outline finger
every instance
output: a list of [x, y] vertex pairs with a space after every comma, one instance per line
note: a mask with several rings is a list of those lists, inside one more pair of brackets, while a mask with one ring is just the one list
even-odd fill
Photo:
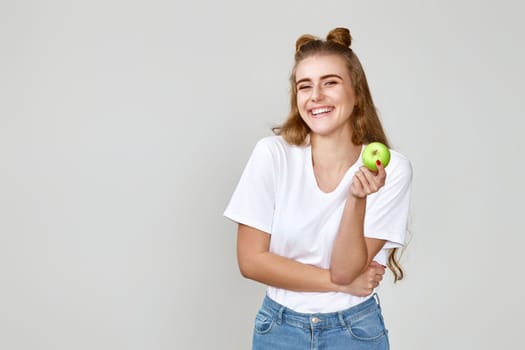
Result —
[[362, 198], [366, 197], [367, 194], [364, 189], [360, 179], [357, 176], [357, 172], [354, 176], [351, 186], [351, 192], [355, 197]]
[[385, 273], [385, 268], [380, 265], [378, 266], [372, 266], [368, 268], [369, 276], [382, 275]]
[[379, 284], [379, 282], [373, 281], [374, 282], [370, 283], [369, 287], [370, 289], [370, 294], [373, 290], [373, 289], [377, 288]]
[[377, 171], [377, 175], [378, 179], [380, 179], [384, 180], [386, 177], [386, 173], [385, 169], [382, 164], [380, 160], [378, 160], [376, 161]]
[[374, 267], [379, 267], [386, 268], [386, 266], [377, 262], [378, 261], [372, 260], [369, 266]]
[[373, 280], [380, 280], [378, 281], [382, 280], [384, 275], [385, 275], [384, 272], [378, 272], [380, 273], [376, 273], [373, 278], [375, 279]]
[[378, 283], [383, 280], [383, 276], [385, 275], [381, 274], [375, 274], [373, 277], [373, 281], [375, 282], [379, 282]]
[[368, 185], [368, 189], [370, 190], [369, 194], [373, 193], [378, 191], [384, 183], [383, 179], [378, 177], [375, 172], [372, 172], [371, 170], [361, 166], [360, 170], [363, 175], [363, 177]]
[[[365, 178], [371, 191], [370, 193], [373, 193], [378, 191], [384, 184], [384, 177], [379, 176], [377, 172], [373, 172], [365, 167], [361, 167], [361, 171]], [[386, 175], [383, 168], [383, 173]]]
[[369, 268], [375, 269], [374, 270], [376, 274], [381, 274], [381, 275], [385, 274], [386, 270], [386, 266], [379, 263], [375, 261], [372, 261], [369, 266]]
[[364, 191], [363, 185], [360, 178], [358, 176], [358, 172], [356, 172], [353, 179], [352, 184], [354, 187], [356, 191], [360, 192]]
[[357, 179], [359, 179], [360, 182], [363, 189], [366, 194], [368, 194], [372, 193], [372, 191], [369, 180], [365, 174], [365, 171], [370, 171], [368, 170], [359, 170], [355, 175]]

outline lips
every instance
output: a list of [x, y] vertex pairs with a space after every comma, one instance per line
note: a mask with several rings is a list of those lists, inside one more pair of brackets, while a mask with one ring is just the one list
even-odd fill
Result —
[[322, 106], [324, 107], [320, 107], [312, 108], [310, 111], [311, 115], [315, 118], [319, 118], [324, 116], [334, 110], [334, 107], [330, 106]]

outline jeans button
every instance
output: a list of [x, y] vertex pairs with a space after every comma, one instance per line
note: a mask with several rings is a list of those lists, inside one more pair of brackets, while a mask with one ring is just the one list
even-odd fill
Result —
[[317, 317], [312, 317], [311, 320], [312, 323], [316, 324], [320, 322], [321, 320]]

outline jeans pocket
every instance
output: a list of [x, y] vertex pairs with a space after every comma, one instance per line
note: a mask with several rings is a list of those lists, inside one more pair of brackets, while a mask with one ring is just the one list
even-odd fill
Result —
[[348, 329], [352, 336], [357, 339], [367, 341], [371, 341], [376, 340], [386, 335], [387, 333], [381, 313], [382, 312], [378, 309], [366, 313], [350, 319], [348, 323]]
[[268, 312], [262, 309], [257, 313], [254, 324], [254, 331], [258, 334], [265, 334], [269, 332], [272, 328], [274, 321], [272, 315]]

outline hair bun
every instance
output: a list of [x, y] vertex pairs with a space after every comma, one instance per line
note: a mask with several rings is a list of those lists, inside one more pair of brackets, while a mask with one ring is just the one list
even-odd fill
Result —
[[330, 31], [327, 36], [326, 40], [332, 42], [342, 45], [346, 47], [350, 47], [351, 46], [352, 38], [349, 29], [340, 27], [339, 27]]
[[296, 52], [300, 51], [302, 47], [313, 41], [319, 40], [318, 38], [312, 35], [306, 34], [298, 38], [296, 42]]

